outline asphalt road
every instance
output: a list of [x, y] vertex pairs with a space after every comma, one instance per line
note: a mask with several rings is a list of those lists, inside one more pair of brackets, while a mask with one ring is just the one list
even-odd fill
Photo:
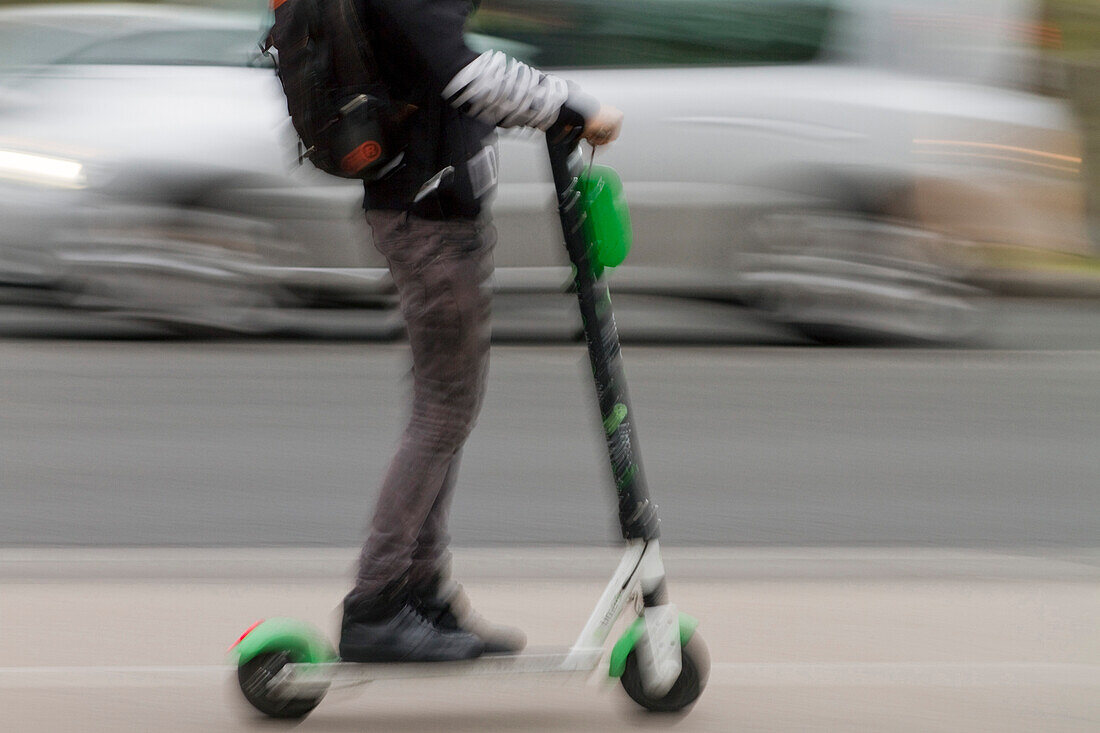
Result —
[[[663, 512], [666, 543], [676, 545], [895, 545], [940, 547], [1095, 546], [1100, 535], [1100, 328], [1096, 306], [1055, 304], [1014, 310], [978, 349], [828, 349], [793, 346], [625, 347], [625, 358], [651, 490]], [[321, 341], [125, 341], [7, 340], [0, 350], [0, 545], [355, 545], [402, 423], [407, 390], [405, 350], [401, 344]], [[609, 480], [581, 345], [495, 346], [489, 392], [479, 427], [469, 443], [452, 524], [458, 545], [604, 544], [615, 540]]]

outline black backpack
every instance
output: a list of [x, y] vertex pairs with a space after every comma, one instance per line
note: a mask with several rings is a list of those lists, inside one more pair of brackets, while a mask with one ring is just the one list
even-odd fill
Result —
[[277, 49], [276, 66], [293, 125], [301, 140], [299, 159], [307, 158], [320, 170], [339, 177], [377, 180], [397, 168], [401, 161], [405, 145], [402, 122], [416, 107], [391, 101], [381, 78], [372, 51], [367, 29], [360, 21], [352, 0], [273, 0], [274, 22], [265, 42], [263, 50]]

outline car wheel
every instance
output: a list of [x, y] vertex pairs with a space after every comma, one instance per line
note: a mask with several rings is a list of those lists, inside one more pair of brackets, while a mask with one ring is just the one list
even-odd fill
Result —
[[749, 305], [773, 321], [792, 328], [813, 339], [833, 343], [853, 343], [900, 340], [947, 342], [962, 340], [976, 332], [983, 321], [983, 292], [963, 283], [968, 268], [966, 244], [903, 222], [845, 211], [798, 210], [769, 213], [758, 218], [750, 227], [750, 247], [739, 259], [738, 275]]
[[86, 221], [83, 227], [57, 249], [70, 287], [75, 294], [69, 305], [169, 325], [176, 329], [246, 332], [260, 330], [258, 314], [278, 306], [283, 296], [262, 253], [262, 242], [273, 235], [268, 224], [234, 214], [193, 207], [165, 205], [122, 205], [111, 207]]

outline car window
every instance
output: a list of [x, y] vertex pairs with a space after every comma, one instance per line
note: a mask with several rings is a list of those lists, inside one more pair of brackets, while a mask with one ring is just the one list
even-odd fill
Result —
[[58, 61], [67, 64], [169, 65], [244, 66], [263, 65], [258, 45], [262, 32], [257, 29], [235, 29], [188, 28], [139, 32], [112, 38], [92, 44]]
[[85, 44], [92, 36], [88, 33], [73, 29], [60, 28], [53, 26], [19, 22], [2, 22], [0, 26], [0, 70], [48, 63], [61, 56], [67, 55]]
[[798, 63], [811, 60], [821, 52], [832, 10], [828, 0], [485, 0], [469, 24], [471, 32], [507, 41], [528, 52], [520, 59], [542, 67], [637, 67]]
[[1043, 27], [1022, 14], [1009, 3], [975, 2], [963, 14], [948, 0], [926, 0], [920, 6], [890, 7], [887, 32], [891, 41], [884, 60], [890, 67], [926, 76], [948, 78], [977, 83], [1008, 84], [1019, 83], [1027, 79], [1029, 66], [1036, 57], [1032, 52], [1041, 40]]

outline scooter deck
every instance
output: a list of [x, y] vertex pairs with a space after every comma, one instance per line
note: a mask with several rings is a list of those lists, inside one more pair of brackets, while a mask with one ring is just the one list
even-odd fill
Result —
[[436, 677], [526, 674], [588, 674], [597, 668], [603, 655], [603, 648], [581, 650], [547, 650], [529, 651], [517, 654], [493, 654], [466, 661], [418, 663], [360, 663], [339, 661], [323, 663], [293, 663], [285, 665], [268, 684], [269, 693], [282, 697], [293, 697], [321, 693], [327, 689], [347, 688], [384, 680]]

